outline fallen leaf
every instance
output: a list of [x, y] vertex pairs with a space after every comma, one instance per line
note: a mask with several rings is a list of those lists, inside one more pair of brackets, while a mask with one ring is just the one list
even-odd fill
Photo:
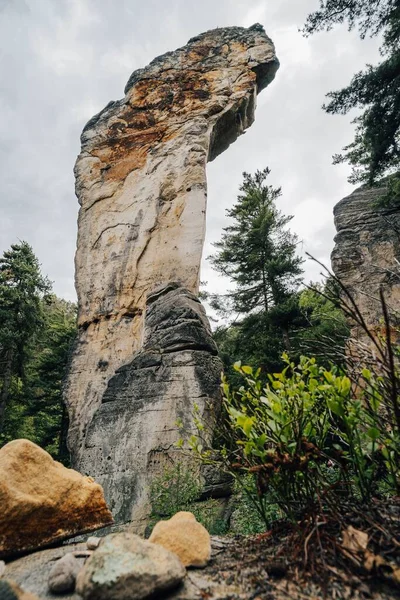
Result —
[[351, 526], [348, 526], [347, 529], [342, 531], [342, 536], [343, 540], [342, 545], [343, 548], [351, 552], [363, 552], [367, 549], [368, 541], [368, 534]]

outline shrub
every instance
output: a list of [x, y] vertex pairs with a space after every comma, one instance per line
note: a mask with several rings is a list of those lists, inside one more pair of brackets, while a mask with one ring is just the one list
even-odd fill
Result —
[[153, 479], [150, 489], [151, 512], [149, 525], [151, 529], [160, 519], [167, 519], [180, 511], [188, 511], [193, 513], [198, 521], [203, 524], [210, 533], [216, 535], [225, 533], [227, 528], [226, 522], [223, 518], [221, 504], [215, 499], [210, 499], [203, 501], [198, 501], [203, 488], [200, 478], [196, 478], [186, 466], [178, 462], [164, 471], [163, 474]]
[[[337, 506], [345, 496], [368, 502], [383, 484], [389, 494], [399, 490], [399, 432], [388, 417], [384, 381], [366, 369], [362, 372], [364, 388], [356, 387], [347, 376], [334, 367], [329, 370], [317, 364], [314, 358], [301, 357], [297, 366], [284, 354], [285, 367], [282, 372], [269, 375], [269, 381], [265, 386], [260, 379], [260, 372], [238, 363], [234, 367], [243, 379], [243, 385], [234, 391], [223, 378], [224, 410], [222, 445], [217, 451], [204, 450], [201, 440], [201, 429], [191, 441], [192, 448], [203, 462], [213, 462], [232, 475], [268, 527], [271, 520], [271, 504], [277, 505], [288, 518], [295, 521], [306, 513], [314, 514], [330, 506]], [[255, 488], [248, 485], [249, 476], [253, 478]]]
[[164, 518], [169, 518], [177, 512], [184, 510], [189, 510], [189, 506], [199, 497], [202, 488], [200, 482], [192, 475], [193, 474], [178, 461], [172, 466], [164, 470], [163, 474], [153, 479], [150, 487], [151, 517], [157, 520]]

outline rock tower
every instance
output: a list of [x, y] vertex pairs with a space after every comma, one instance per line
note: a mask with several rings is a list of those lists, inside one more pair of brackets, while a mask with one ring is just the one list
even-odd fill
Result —
[[148, 66], [133, 73], [126, 86], [124, 99], [110, 103], [85, 126], [81, 138], [82, 147], [75, 166], [76, 192], [80, 204], [76, 260], [76, 284], [79, 306], [79, 332], [66, 385], [65, 396], [70, 418], [69, 444], [75, 468], [92, 475], [102, 484], [116, 520], [140, 519], [145, 500], [145, 484], [172, 448], [179, 435], [176, 424], [177, 416], [182, 417], [188, 434], [193, 430], [191, 413], [195, 401], [203, 418], [208, 419], [210, 406], [218, 404], [221, 366], [204, 311], [197, 298], [200, 266], [205, 230], [207, 192], [206, 163], [225, 150], [254, 120], [257, 94], [271, 82], [279, 65], [272, 43], [260, 24], [247, 28], [231, 27], [209, 31], [190, 40], [186, 46], [156, 58]]

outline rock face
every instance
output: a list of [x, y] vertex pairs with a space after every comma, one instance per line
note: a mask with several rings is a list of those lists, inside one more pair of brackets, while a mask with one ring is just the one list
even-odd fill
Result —
[[99, 546], [87, 561], [83, 569], [78, 575], [76, 589], [84, 600], [140, 600], [150, 597], [165, 597], [166, 592], [175, 588], [182, 582], [186, 573], [185, 569], [177, 556], [161, 546], [146, 541], [135, 535], [128, 533], [116, 533], [102, 539]]
[[159, 521], [155, 526], [149, 539], [149, 541], [160, 545], [173, 552], [178, 556], [185, 567], [205, 567], [210, 559], [211, 555], [211, 539], [209, 534], [203, 525], [198, 522], [192, 513], [183, 511], [176, 513], [171, 519], [164, 521]]
[[[180, 437], [177, 420], [182, 422], [186, 435], [195, 434], [193, 407], [195, 402], [198, 407], [198, 417], [210, 426], [213, 420], [212, 408], [219, 405], [219, 387], [222, 367], [203, 307], [194, 294], [174, 283], [160, 288], [148, 296], [142, 350], [138, 352], [131, 362], [120, 368], [109, 382], [100, 405], [89, 425], [86, 438], [86, 452], [81, 461], [81, 468], [92, 473], [102, 483], [115, 519], [119, 522], [134, 521], [138, 530], [144, 529], [148, 508], [147, 500], [148, 484], [152, 477], [161, 474], [167, 466], [171, 466], [180, 454], [174, 444]], [[205, 430], [205, 437], [210, 436], [210, 432]]]
[[81, 137], [82, 149], [75, 166], [76, 190], [80, 205], [76, 262], [76, 286], [79, 303], [79, 334], [70, 369], [65, 395], [70, 417], [69, 445], [75, 466], [81, 471], [86, 460], [88, 429], [96, 410], [100, 406], [109, 381], [118, 368], [129, 363], [141, 348], [144, 310], [148, 293], [159, 285], [175, 280], [194, 294], [198, 293], [199, 269], [205, 232], [206, 192], [206, 163], [222, 152], [253, 123], [257, 94], [273, 79], [278, 66], [273, 44], [259, 24], [248, 29], [235, 27], [212, 30], [190, 40], [186, 46], [157, 58], [145, 68], [134, 72], [126, 85], [124, 99], [110, 103], [86, 125]]
[[193, 404], [198, 401], [201, 418], [207, 418], [207, 401], [218, 404], [221, 367], [204, 312], [195, 296], [198, 292], [200, 264], [205, 232], [207, 187], [205, 165], [224, 150], [253, 123], [257, 94], [273, 79], [278, 66], [273, 44], [259, 24], [248, 29], [235, 27], [212, 30], [190, 40], [186, 46], [157, 58], [145, 68], [134, 72], [127, 83], [123, 99], [109, 104], [86, 125], [81, 137], [82, 149], [75, 166], [76, 192], [80, 204], [76, 261], [76, 286], [79, 304], [79, 333], [65, 390], [65, 396], [70, 418], [69, 444], [75, 468], [100, 480], [117, 521], [140, 520], [146, 501], [144, 490], [147, 478], [165, 462], [179, 436], [175, 422], [179, 416], [184, 423], [187, 435], [191, 435]]
[[53, 460], [49, 454], [28, 440], [15, 440], [0, 448], [0, 557], [13, 555], [40, 547], [85, 531], [94, 530], [112, 523], [112, 516], [105, 502], [102, 488], [90, 478], [85, 477]]
[[[377, 208], [376, 204], [380, 197], [387, 192], [384, 182], [381, 187], [371, 187], [363, 186], [357, 189], [349, 196], [340, 201], [334, 208], [335, 224], [337, 231], [334, 249], [331, 256], [333, 272], [340, 278], [352, 294], [371, 332], [378, 334], [383, 332], [381, 304], [379, 298], [379, 288], [383, 285], [385, 297], [394, 325], [399, 317], [395, 314], [398, 310], [400, 299], [400, 209], [391, 209]], [[351, 339], [356, 341], [359, 348], [370, 343], [364, 332], [359, 327], [352, 327]]]

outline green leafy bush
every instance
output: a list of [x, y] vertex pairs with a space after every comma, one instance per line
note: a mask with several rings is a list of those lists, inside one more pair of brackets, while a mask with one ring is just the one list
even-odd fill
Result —
[[[237, 480], [234, 489], [234, 493], [231, 499], [232, 507], [232, 511], [229, 522], [229, 531], [235, 534], [246, 535], [261, 533], [265, 530], [265, 521], [264, 521], [252, 500], [257, 494], [256, 480], [251, 473], [240, 478], [240, 484]], [[266, 516], [269, 523], [271, 523], [282, 517], [282, 513], [278, 506], [272, 502], [266, 502]]]
[[[297, 366], [284, 354], [285, 367], [282, 372], [269, 375], [269, 381], [265, 386], [260, 379], [260, 370], [254, 372], [251, 367], [238, 364], [234, 366], [243, 379], [243, 385], [234, 391], [224, 378], [222, 384], [224, 396], [223, 445], [216, 451], [203, 450], [200, 430], [198, 438], [192, 438], [192, 448], [204, 462], [213, 462], [234, 476], [238, 485], [242, 488], [266, 525], [271, 523], [271, 505], [276, 505], [289, 518], [295, 521], [308, 512], [315, 512], [329, 505], [338, 506], [337, 498], [349, 497], [367, 502], [377, 493], [383, 482], [388, 493], [395, 493], [399, 488], [399, 433], [386, 413], [390, 404], [386, 401], [384, 380], [366, 369], [362, 372], [364, 387], [356, 387], [347, 376], [334, 367], [329, 370], [317, 364], [314, 358], [301, 357]], [[254, 479], [256, 490], [247, 484], [249, 476]]]
[[168, 519], [180, 511], [188, 511], [193, 513], [198, 521], [204, 525], [209, 532], [216, 535], [225, 533], [227, 528], [226, 522], [222, 517], [222, 507], [218, 500], [211, 498], [203, 501], [199, 501], [203, 488], [200, 478], [196, 478], [190, 470], [179, 462], [177, 462], [152, 481], [150, 488], [150, 500], [151, 506], [150, 525], [151, 529], [160, 519]]

